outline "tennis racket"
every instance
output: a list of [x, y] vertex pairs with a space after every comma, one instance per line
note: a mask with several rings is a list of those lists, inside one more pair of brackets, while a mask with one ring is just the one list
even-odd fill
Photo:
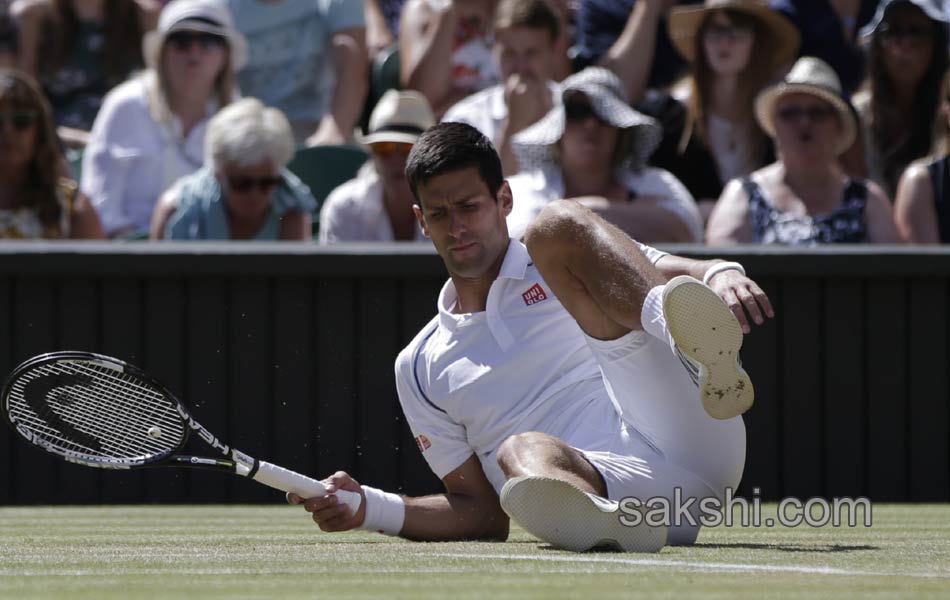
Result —
[[[193, 418], [188, 410], [163, 384], [134, 366], [114, 358], [86, 352], [63, 351], [39, 355], [20, 364], [6, 381], [1, 392], [3, 415], [20, 436], [38, 448], [68, 461], [87, 466], [112, 469], [130, 469], [160, 466], [186, 467], [228, 472], [253, 479], [268, 486], [306, 498], [327, 496], [326, 488], [321, 482], [273, 464], [258, 460], [223, 443]], [[180, 454], [192, 431], [222, 456], [206, 457]], [[355, 513], [360, 507], [361, 495], [339, 489], [335, 495]]]

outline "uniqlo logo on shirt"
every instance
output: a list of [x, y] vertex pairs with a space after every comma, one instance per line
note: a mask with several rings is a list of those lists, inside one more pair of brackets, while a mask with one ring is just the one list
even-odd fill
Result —
[[415, 438], [415, 441], [420, 451], [420, 452], [424, 452], [431, 447], [431, 443], [425, 435], [420, 435]]
[[522, 294], [525, 304], [529, 306], [547, 299], [547, 293], [541, 288], [540, 284], [536, 284]]

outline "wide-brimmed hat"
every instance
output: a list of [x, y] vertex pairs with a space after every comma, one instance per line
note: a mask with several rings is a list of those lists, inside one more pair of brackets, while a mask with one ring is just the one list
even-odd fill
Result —
[[774, 67], [790, 64], [798, 54], [801, 40], [799, 31], [793, 23], [781, 13], [770, 8], [765, 0], [706, 0], [702, 6], [683, 6], [673, 8], [668, 16], [667, 25], [669, 36], [676, 50], [689, 62], [695, 62], [696, 37], [705, 20], [711, 13], [721, 10], [729, 10], [743, 13], [759, 20], [762, 24], [768, 38], [774, 40], [775, 50], [772, 61]]
[[901, 4], [910, 4], [915, 6], [921, 10], [927, 17], [934, 21], [942, 23], [946, 26], [950, 26], [950, 9], [946, 0], [882, 0], [878, 6], [872, 19], [860, 32], [860, 37], [869, 37], [875, 33], [889, 11], [894, 7]]
[[775, 105], [781, 97], [791, 94], [809, 94], [830, 103], [837, 113], [841, 128], [841, 134], [835, 148], [836, 154], [841, 154], [850, 147], [856, 137], [857, 125], [855, 116], [850, 104], [843, 98], [840, 80], [834, 70], [826, 62], [814, 57], [802, 57], [794, 65], [783, 81], [767, 88], [758, 95], [755, 102], [755, 115], [760, 126], [771, 137], [775, 137], [774, 119], [775, 115]]
[[614, 73], [602, 67], [589, 67], [563, 80], [561, 84], [561, 100], [540, 120], [512, 137], [512, 146], [523, 168], [536, 167], [554, 160], [552, 148], [563, 136], [566, 122], [564, 102], [574, 95], [581, 94], [587, 97], [595, 114], [603, 121], [616, 128], [630, 131], [633, 137], [628, 156], [624, 158], [624, 166], [635, 170], [641, 168], [662, 140], [662, 128], [656, 120], [635, 110], [628, 104], [623, 84]]
[[424, 131], [435, 124], [434, 114], [426, 98], [419, 92], [410, 90], [398, 91], [390, 88], [378, 101], [370, 116], [367, 135], [358, 137], [360, 142], [367, 145], [379, 142], [394, 142], [414, 144]]
[[225, 38], [229, 46], [232, 67], [235, 72], [241, 70], [248, 62], [248, 48], [246, 38], [235, 28], [232, 15], [226, 5], [220, 0], [172, 0], [161, 12], [157, 28], [145, 34], [142, 43], [144, 59], [147, 67], [154, 69], [158, 67], [161, 51], [167, 36], [176, 31], [191, 31], [211, 33]]

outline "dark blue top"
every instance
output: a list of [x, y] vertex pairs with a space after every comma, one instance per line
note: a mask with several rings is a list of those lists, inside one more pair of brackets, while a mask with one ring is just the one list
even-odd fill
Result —
[[[772, 8], [786, 15], [799, 29], [801, 36], [800, 56], [815, 56], [825, 61], [835, 70], [841, 80], [845, 94], [848, 98], [863, 81], [865, 76], [865, 57], [854, 41], [845, 38], [841, 21], [828, 0], [771, 0], [769, 3]], [[861, 0], [861, 5], [854, 29], [855, 33], [873, 17], [878, 0]]]
[[[619, 37], [625, 26], [636, 0], [580, 0], [576, 16], [575, 46], [577, 53], [575, 69], [578, 70], [594, 63], [604, 55]], [[662, 87], [677, 81], [684, 73], [688, 65], [674, 49], [667, 34], [665, 19], [659, 25], [655, 53], [649, 81], [649, 87]], [[689, 3], [681, 0], [680, 4]]]
[[938, 222], [937, 223], [940, 243], [950, 243], [950, 199], [948, 195], [950, 191], [950, 156], [946, 156], [933, 162], [927, 166], [933, 190], [934, 204]]

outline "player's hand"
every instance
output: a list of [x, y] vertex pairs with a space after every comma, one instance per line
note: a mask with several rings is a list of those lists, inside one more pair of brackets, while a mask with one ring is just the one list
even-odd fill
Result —
[[751, 329], [747, 315], [758, 325], [762, 325], [765, 321], [764, 317], [773, 318], [774, 312], [769, 299], [763, 290], [752, 280], [737, 270], [726, 270], [713, 275], [708, 284], [725, 302], [736, 317], [744, 333], [749, 333]]
[[[302, 504], [305, 510], [311, 514], [314, 522], [325, 532], [333, 532], [346, 531], [359, 527], [363, 522], [365, 517], [366, 503], [365, 495], [359, 483], [348, 474], [342, 471], [338, 471], [327, 479], [321, 480], [327, 489], [327, 496], [305, 499], [293, 493], [287, 493], [287, 501], [292, 504]], [[352, 514], [348, 506], [337, 498], [334, 493], [338, 490], [345, 490], [358, 493], [362, 499], [359, 509], [356, 514]]]

